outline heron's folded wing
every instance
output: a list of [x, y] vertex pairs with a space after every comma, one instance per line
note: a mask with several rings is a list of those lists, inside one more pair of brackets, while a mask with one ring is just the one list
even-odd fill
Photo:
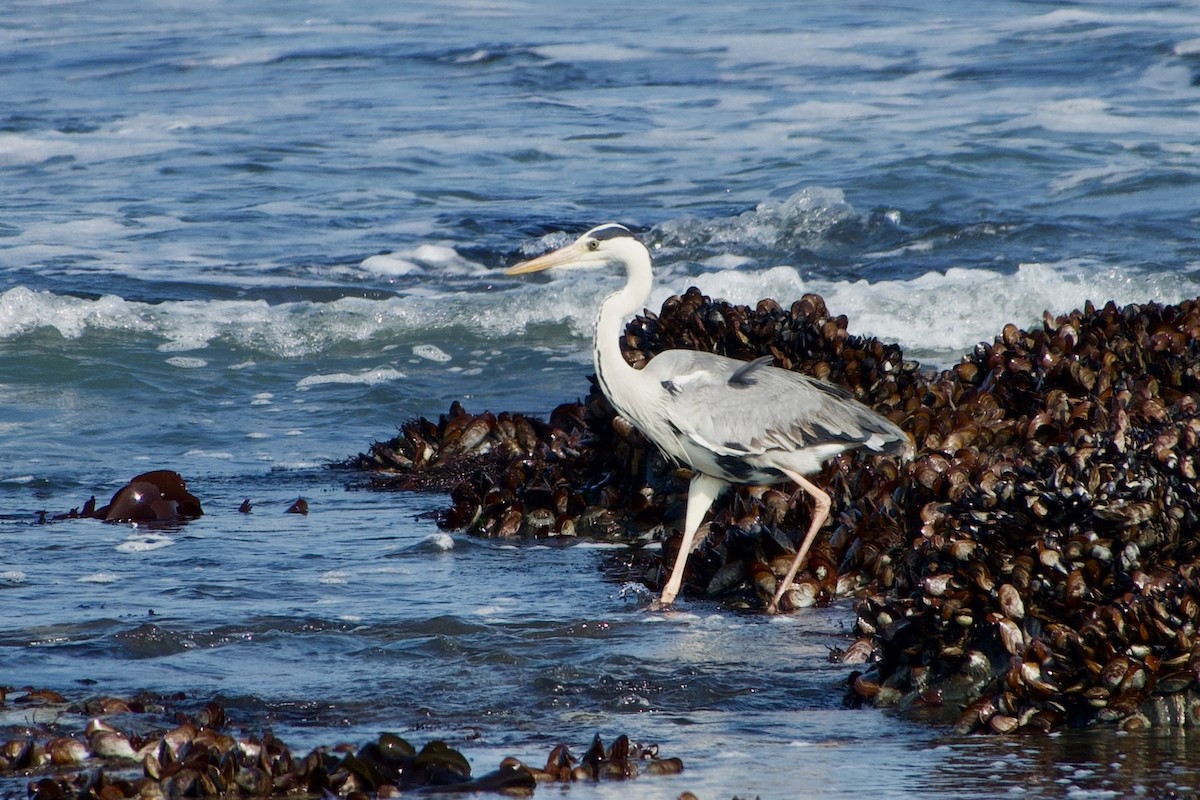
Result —
[[[852, 447], [867, 441], [875, 432], [870, 424], [873, 413], [851, 399], [846, 391], [795, 373], [765, 366], [759, 362], [743, 362], [712, 354], [686, 351], [667, 351], [652, 361], [667, 392], [664, 412], [681, 435], [719, 455], [758, 455], [773, 450], [794, 450], [828, 444]], [[668, 355], [663, 364], [654, 364]]]

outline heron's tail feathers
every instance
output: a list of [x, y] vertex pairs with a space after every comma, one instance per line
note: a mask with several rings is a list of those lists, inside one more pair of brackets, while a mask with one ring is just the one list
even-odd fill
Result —
[[879, 454], [898, 457], [903, 464], [911, 460], [915, 455], [915, 445], [910, 435], [896, 426], [888, 424], [888, 427], [874, 432], [864, 443], [865, 447]]

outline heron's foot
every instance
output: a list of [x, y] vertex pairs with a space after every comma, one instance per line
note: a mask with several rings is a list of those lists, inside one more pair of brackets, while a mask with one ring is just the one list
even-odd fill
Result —
[[778, 614], [779, 610], [776, 601], [772, 601], [767, 604], [765, 610], [766, 614], [773, 616]]
[[665, 601], [661, 598], [658, 598], [650, 603], [646, 610], [652, 613], [659, 613], [674, 610], [673, 601]]

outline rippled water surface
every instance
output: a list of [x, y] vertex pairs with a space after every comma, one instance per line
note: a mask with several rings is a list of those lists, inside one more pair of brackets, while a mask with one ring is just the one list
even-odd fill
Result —
[[[854, 332], [884, 337], [932, 367], [949, 362], [1011, 321], [1024, 325], [1093, 302], [1173, 301], [1200, 294], [1200, 9], [1194, 3], [962, 4], [651, 3], [131, 3], [60, 1], [7, 3], [0, 42], [0, 685], [49, 687], [76, 697], [151, 691], [220, 699], [249, 733], [271, 727], [295, 749], [399, 731], [419, 741], [443, 735], [485, 773], [509, 753], [537, 761], [560, 739], [578, 747], [625, 732], [685, 761], [684, 775], [569, 788], [570, 797], [795, 797], [1168, 796], [1200, 792], [1195, 741], [1181, 734], [1074, 731], [1046, 739], [958, 739], [939, 728], [840, 705], [848, 667], [828, 663], [829, 648], [845, 645], [853, 616], [848, 604], [777, 619], [738, 615], [696, 598], [671, 615], [646, 614], [644, 596], [604, 578], [602, 546], [508, 545], [440, 532], [430, 518], [444, 497], [366, 493], [327, 465], [460, 398], [469, 408], [541, 413], [587, 392], [591, 319], [611, 277], [510, 280], [500, 269], [609, 218], [635, 226], [655, 253], [659, 282], [651, 305], [692, 285], [739, 303], [819, 291]], [[38, 526], [38, 512], [62, 513], [156, 467], [180, 471], [207, 511], [199, 521], [162, 531], [78, 520]], [[311, 504], [307, 517], [282, 513], [300, 495]], [[0, 709], [8, 726], [31, 713], [11, 706]]]

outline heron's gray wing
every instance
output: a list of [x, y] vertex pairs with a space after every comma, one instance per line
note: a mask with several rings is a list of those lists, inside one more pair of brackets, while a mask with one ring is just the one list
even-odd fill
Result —
[[900, 432], [892, 424], [856, 401], [844, 389], [794, 372], [766, 366], [762, 361], [744, 362], [709, 353], [675, 350], [661, 352], [646, 367], [666, 391], [664, 411], [673, 427], [694, 444], [718, 455], [743, 456], [761, 455], [775, 450], [792, 452], [815, 447], [829, 454], [863, 445], [885, 445]]

